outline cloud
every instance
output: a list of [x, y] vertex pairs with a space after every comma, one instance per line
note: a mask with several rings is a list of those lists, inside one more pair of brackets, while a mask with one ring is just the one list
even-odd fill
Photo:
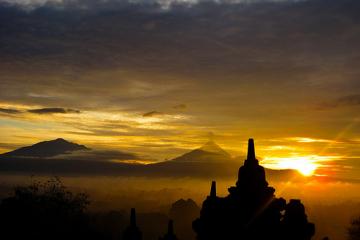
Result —
[[146, 113], [145, 113], [141, 116], [146, 117], [153, 117], [160, 116], [164, 115], [164, 113], [156, 111], [151, 111]]
[[185, 104], [181, 104], [173, 106], [173, 109], [180, 110], [186, 109], [187, 107], [187, 105]]
[[16, 109], [6, 108], [0, 108], [0, 113], [11, 114], [18, 114], [22, 112]]
[[[358, 25], [360, 0], [348, 0], [344, 5], [341, 0], [320, 0], [297, 3], [272, 3], [252, 5], [209, 3], [200, 2], [190, 7], [173, 6], [169, 11], [162, 11], [157, 5], [135, 4], [104, 8], [106, 4], [115, 4], [115, 1], [69, 1], [65, 2], [77, 2], [84, 8], [72, 9], [45, 6], [38, 11], [22, 11], [18, 9], [2, 7], [0, 11], [2, 28], [0, 26], [0, 72], [3, 77], [0, 81], [0, 102], [3, 108], [17, 108], [26, 113], [10, 116], [2, 115], [6, 124], [0, 122], [1, 132], [7, 132], [9, 142], [23, 142], [21, 137], [12, 137], [15, 128], [23, 134], [51, 134], [57, 136], [59, 131], [94, 143], [115, 144], [122, 149], [147, 142], [163, 144], [171, 140], [178, 149], [191, 148], [206, 132], [223, 133], [225, 142], [236, 149], [239, 140], [253, 135], [256, 128], [257, 138], [300, 136], [305, 132], [312, 132], [314, 137], [331, 139], [330, 133], [343, 125], [344, 115], [324, 116], [322, 112], [309, 116], [297, 109], [310, 101], [313, 107], [313, 99], [334, 99], [354, 93], [360, 86], [359, 76], [360, 50]], [[34, 128], [42, 129], [45, 115], [28, 114], [27, 109], [40, 108], [50, 108], [54, 106], [85, 110], [82, 115], [70, 114], [47, 115], [55, 127], [44, 129], [35, 133]], [[181, 103], [188, 103], [187, 118], [174, 118], [183, 107]], [[355, 104], [352, 99], [341, 99], [334, 105]], [[22, 118], [20, 123], [30, 127], [22, 127], [17, 120], [9, 123], [9, 117]], [[174, 154], [172, 150], [164, 149], [164, 155]], [[96, 3], [104, 7], [95, 8]], [[357, 127], [352, 134], [359, 132]]]
[[53, 158], [60, 159], [78, 160], [91, 161], [120, 161], [137, 160], [141, 160], [141, 158], [135, 154], [126, 152], [111, 150], [90, 150], [88, 151], [75, 151], [69, 154], [67, 154], [59, 155]]
[[36, 114], [65, 114], [74, 113], [78, 114], [82, 112], [79, 110], [72, 109], [60, 108], [40, 108], [38, 109], [32, 109], [28, 110], [28, 112]]
[[290, 141], [294, 141], [300, 143], [338, 143], [338, 141], [327, 139], [310, 138], [308, 137], [291, 137], [289, 138], [285, 138], [285, 140]]
[[[9, 143], [0, 142], [0, 148], [7, 149], [7, 150], [11, 149], [15, 149], [20, 147], [23, 146], [19, 144]], [[3, 152], [0, 152], [1, 155]]]
[[339, 105], [346, 106], [359, 106], [360, 104], [360, 94], [355, 94], [357, 95], [351, 95], [339, 98], [337, 101], [338, 106]]
[[316, 109], [323, 110], [335, 108], [342, 107], [349, 107], [360, 106], [360, 94], [352, 94], [354, 95], [349, 95], [338, 98], [332, 101], [321, 103]]
[[146, 5], [160, 8], [164, 10], [167, 10], [174, 6], [174, 7], [185, 6], [192, 6], [197, 4], [208, 3], [218, 3], [238, 4], [242, 3], [247, 4], [257, 3], [278, 2], [293, 2], [299, 0], [222, 0], [218, 1], [214, 0], [137, 0], [133, 1], [129, 0], [108, 0], [104, 1], [94, 0], [0, 0], [0, 3], [6, 4], [14, 6], [18, 6], [27, 10], [31, 10], [36, 9], [42, 7], [49, 7], [63, 9], [114, 9], [123, 7], [127, 5]]

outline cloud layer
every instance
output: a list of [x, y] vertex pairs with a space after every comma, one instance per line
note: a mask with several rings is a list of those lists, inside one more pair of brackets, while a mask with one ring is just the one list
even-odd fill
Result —
[[80, 111], [78, 110], [73, 109], [57, 108], [41, 108], [37, 109], [32, 109], [28, 110], [28, 112], [38, 114], [54, 114], [58, 113], [59, 114], [76, 113], [80, 113]]
[[168, 10], [173, 7], [182, 6], [190, 7], [198, 4], [209, 3], [243, 4], [252, 4], [272, 2], [290, 2], [307, 1], [305, 0], [224, 0], [220, 1], [210, 0], [107, 0], [103, 1], [95, 0], [0, 0], [0, 3], [11, 6], [16, 6], [22, 8], [26, 10], [34, 10], [45, 7], [51, 8], [64, 9], [74, 9], [97, 10], [101, 9], [104, 10], [124, 8], [124, 6], [133, 5], [145, 5], [159, 8], [163, 10]]
[[[360, 48], [359, 21], [360, 2], [356, 0], [313, 0], [309, 1], [258, 1], [254, 4], [234, 4], [230, 2], [198, 2], [194, 4], [172, 4], [171, 8], [165, 9], [158, 4], [136, 4], [119, 1], [69, 1], [58, 3], [27, 1], [16, 3], [39, 7], [31, 10], [2, 4], [0, 8], [0, 128], [4, 141], [16, 146], [23, 142], [32, 143], [38, 140], [64, 137], [93, 146], [137, 152], [159, 159], [170, 158], [207, 141], [209, 131], [235, 154], [241, 152], [243, 141], [252, 136], [263, 141], [264, 155], [270, 155], [284, 147], [283, 155], [295, 153], [317, 155], [325, 148], [332, 154], [359, 156], [352, 142], [359, 137], [358, 112]], [[275, 139], [304, 138], [332, 140], [340, 137], [347, 140], [332, 146], [329, 142], [313, 142], [311, 147], [302, 142], [289, 146], [285, 140], [277, 143]]]

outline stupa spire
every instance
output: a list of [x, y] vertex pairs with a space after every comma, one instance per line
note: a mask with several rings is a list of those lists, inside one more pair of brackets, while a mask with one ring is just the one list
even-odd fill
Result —
[[244, 163], [244, 166], [240, 167], [238, 176], [237, 187], [250, 192], [259, 192], [264, 191], [268, 185], [267, 181], [266, 183], [265, 171], [263, 167], [259, 165], [259, 161], [256, 158], [255, 152], [254, 139], [250, 138], [248, 141], [248, 149], [247, 158]]
[[210, 195], [210, 197], [215, 198], [216, 196], [216, 181], [212, 181]]
[[173, 235], [174, 234], [173, 221], [174, 220], [169, 220], [168, 225], [168, 233], [169, 235]]
[[178, 240], [175, 234], [174, 235], [173, 220], [169, 220], [168, 225], [168, 229], [166, 234], [161, 238], [160, 236], [159, 240]]
[[131, 208], [130, 224], [132, 226], [136, 226], [136, 213], [135, 208]]
[[249, 161], [256, 160], [255, 152], [254, 139], [250, 138], [248, 141], [248, 147], [247, 160]]
[[124, 230], [123, 235], [123, 240], [142, 240], [142, 233], [140, 230], [136, 225], [136, 215], [135, 208], [131, 208], [130, 219], [130, 225]]

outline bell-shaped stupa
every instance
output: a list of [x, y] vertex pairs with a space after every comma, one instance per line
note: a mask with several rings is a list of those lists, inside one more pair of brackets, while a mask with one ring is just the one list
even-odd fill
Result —
[[235, 186], [229, 188], [229, 195], [225, 197], [219, 197], [216, 193], [216, 182], [212, 181], [210, 194], [203, 203], [199, 218], [193, 222], [193, 228], [197, 235], [197, 240], [217, 240], [222, 239], [233, 240], [257, 240], [272, 239], [287, 240], [291, 239], [304, 240], [310, 240], [314, 234], [315, 230], [314, 224], [308, 222], [304, 207], [300, 200], [292, 200], [287, 204], [283, 198], [276, 198], [274, 194], [275, 189], [268, 186], [266, 179], [264, 167], [260, 166], [255, 154], [254, 139], [249, 139], [247, 158], [239, 170], [238, 179]]

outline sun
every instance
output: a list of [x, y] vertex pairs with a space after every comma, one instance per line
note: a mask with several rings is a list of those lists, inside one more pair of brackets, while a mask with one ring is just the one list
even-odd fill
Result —
[[270, 164], [264, 164], [267, 165], [271, 165], [271, 168], [280, 169], [292, 169], [296, 170], [305, 176], [313, 176], [316, 170], [319, 166], [313, 158], [308, 156], [295, 156], [297, 157], [283, 158], [273, 158], [275, 157], [264, 159], [264, 160]]
[[296, 162], [298, 163], [294, 164], [294, 168], [299, 171], [299, 172], [305, 176], [309, 176], [313, 175], [316, 169], [317, 169], [317, 165], [313, 163], [306, 160], [302, 161], [298, 161]]

